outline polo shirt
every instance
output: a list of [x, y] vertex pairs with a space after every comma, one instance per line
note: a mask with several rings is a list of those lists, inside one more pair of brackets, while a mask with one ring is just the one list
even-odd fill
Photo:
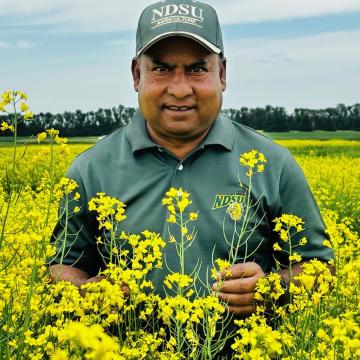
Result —
[[[120, 223], [119, 230], [139, 235], [145, 229], [161, 234], [164, 240], [169, 240], [169, 229], [175, 237], [180, 236], [176, 225], [167, 222], [168, 211], [161, 201], [170, 187], [181, 188], [191, 194], [192, 203], [185, 211], [185, 217], [191, 212], [198, 212], [199, 218], [190, 225], [196, 226], [196, 237], [185, 254], [186, 261], [185, 270], [189, 274], [200, 265], [199, 277], [204, 281], [210, 278], [210, 270], [216, 258], [228, 259], [229, 246], [225, 239], [231, 240], [234, 233], [234, 226], [241, 227], [242, 218], [235, 223], [226, 210], [232, 202], [243, 202], [244, 192], [249, 186], [249, 179], [246, 175], [246, 168], [239, 163], [240, 154], [254, 149], [264, 154], [267, 160], [264, 172], [255, 174], [252, 179], [249, 223], [241, 243], [237, 262], [253, 261], [259, 264], [266, 273], [275, 265], [275, 257], [284, 266], [288, 265], [288, 254], [284, 251], [274, 253], [273, 248], [274, 241], [286, 246], [273, 231], [274, 226], [273, 219], [285, 213], [297, 215], [304, 220], [304, 231], [296, 236], [307, 238], [308, 244], [295, 249], [305, 259], [317, 258], [326, 261], [333, 257], [332, 250], [321, 245], [327, 237], [319, 210], [302, 171], [288, 150], [252, 129], [220, 116], [216, 120], [203, 142], [182, 160], [152, 140], [149, 136], [144, 118], [139, 110], [130, 123], [114, 132], [89, 149], [77, 156], [67, 173], [67, 177], [74, 179], [79, 185], [81, 210], [70, 217], [67, 222], [60, 216], [51, 240], [56, 242], [58, 250], [65, 244], [63, 264], [72, 265], [85, 271], [92, 276], [96, 275], [105, 265], [99, 253], [106, 250], [96, 245], [96, 237], [100, 235], [94, 213], [88, 211], [88, 201], [101, 192], [125, 202], [127, 219]], [[174, 271], [179, 271], [179, 260], [173, 243], [168, 242], [164, 250], [167, 265]], [[164, 265], [162, 269], [152, 269], [149, 275], [160, 295], [163, 288], [162, 281], [167, 272]], [[59, 263], [59, 256], [55, 256], [51, 263]], [[67, 235], [64, 239], [64, 227], [67, 223]]]

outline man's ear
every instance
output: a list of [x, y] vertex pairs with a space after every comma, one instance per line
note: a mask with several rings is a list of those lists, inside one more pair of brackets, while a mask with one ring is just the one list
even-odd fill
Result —
[[226, 89], [227, 84], [226, 79], [226, 69], [227, 59], [224, 57], [220, 57], [219, 59], [220, 75], [220, 79], [222, 86], [222, 91], [225, 91]]
[[132, 60], [131, 69], [133, 78], [134, 88], [137, 93], [138, 91], [138, 90], [140, 79], [140, 61], [142, 61], [138, 58], [134, 57]]

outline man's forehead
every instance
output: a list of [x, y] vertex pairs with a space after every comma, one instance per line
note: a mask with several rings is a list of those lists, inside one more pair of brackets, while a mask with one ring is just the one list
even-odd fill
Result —
[[145, 52], [148, 56], [153, 57], [160, 58], [167, 54], [176, 54], [178, 53], [187, 54], [192, 57], [199, 57], [206, 58], [214, 54], [194, 40], [183, 36], [173, 36], [161, 40], [156, 43], [152, 46]]

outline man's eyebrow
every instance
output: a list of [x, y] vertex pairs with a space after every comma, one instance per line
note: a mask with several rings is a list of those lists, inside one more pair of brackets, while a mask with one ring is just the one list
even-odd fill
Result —
[[168, 68], [174, 67], [172, 65], [167, 63], [155, 58], [150, 58], [153, 64], [158, 66], [162, 66]]
[[[208, 60], [205, 60], [205, 59], [183, 66], [186, 68], [184, 69], [189, 69], [206, 65], [208, 64]], [[172, 68], [175, 66], [155, 58], [150, 58], [153, 64], [157, 65], [158, 66], [163, 66], [168, 68]]]
[[195, 68], [202, 67], [208, 64], [208, 61], [206, 60], [202, 60], [195, 62], [188, 65], [185, 65], [185, 69], [188, 70], [194, 69]]
[[201, 60], [199, 61], [185, 66], [188, 67], [196, 67], [203, 66], [207, 64], [208, 64], [208, 60]]

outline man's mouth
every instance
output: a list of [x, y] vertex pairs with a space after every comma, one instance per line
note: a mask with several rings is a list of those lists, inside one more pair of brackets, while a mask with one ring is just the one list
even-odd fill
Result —
[[164, 108], [172, 111], [182, 112], [189, 111], [195, 109], [195, 107], [193, 106], [179, 106], [169, 105], [165, 105]]

